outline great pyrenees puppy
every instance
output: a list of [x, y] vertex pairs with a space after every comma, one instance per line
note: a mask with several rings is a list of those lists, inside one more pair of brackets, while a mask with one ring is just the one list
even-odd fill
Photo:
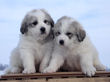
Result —
[[60, 68], [64, 70], [71, 71], [81, 71], [88, 76], [93, 76], [95, 74], [96, 70], [105, 70], [105, 66], [101, 64], [99, 58], [98, 59], [98, 54], [96, 49], [91, 42], [87, 35], [85, 31], [82, 27], [79, 22], [74, 19], [70, 17], [65, 16], [61, 18], [60, 18], [55, 25], [54, 31], [55, 35], [55, 45], [54, 50], [52, 56], [52, 58], [49, 65], [43, 72], [46, 73], [50, 73], [58, 71], [59, 68], [60, 70]]
[[43, 71], [46, 66], [47, 68], [47, 66], [49, 62], [50, 55], [52, 54], [53, 43], [52, 39], [53, 41], [53, 33], [52, 29], [54, 26], [54, 22], [50, 15], [43, 9], [39, 9], [37, 10], [33, 10], [27, 13], [28, 14], [24, 17], [20, 30], [21, 33], [19, 42], [17, 46], [12, 52], [10, 59], [10, 66], [6, 71], [6, 73], [34, 73], [39, 70], [41, 72]]

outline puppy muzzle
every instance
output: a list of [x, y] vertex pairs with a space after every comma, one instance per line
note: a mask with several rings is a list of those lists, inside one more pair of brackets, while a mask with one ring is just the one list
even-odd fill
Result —
[[60, 45], [64, 45], [64, 40], [60, 40], [59, 43]]
[[40, 28], [41, 34], [45, 34], [46, 32], [46, 31], [45, 27], [42, 27]]

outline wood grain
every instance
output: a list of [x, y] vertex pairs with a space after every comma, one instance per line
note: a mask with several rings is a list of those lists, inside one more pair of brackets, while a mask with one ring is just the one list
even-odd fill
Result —
[[49, 79], [48, 82], [110, 82], [110, 78], [105, 78], [107, 77], [103, 78], [68, 78], [60, 79], [62, 78], [58, 79]]
[[[57, 72], [55, 73], [48, 73], [44, 74], [40, 73], [30, 74], [14, 74], [2, 75], [0, 79], [1, 81], [4, 80], [22, 80], [29, 79], [27, 80], [32, 79], [37, 79], [46, 78], [44, 79], [53, 78], [71, 78], [69, 77], [76, 78], [88, 78], [90, 77], [85, 76], [82, 72]], [[110, 72], [103, 71], [99, 71], [97, 72], [96, 72], [95, 76], [91, 77], [91, 78], [95, 78], [98, 77], [96, 78], [102, 77], [100, 78], [105, 77], [109, 77], [110, 79]]]

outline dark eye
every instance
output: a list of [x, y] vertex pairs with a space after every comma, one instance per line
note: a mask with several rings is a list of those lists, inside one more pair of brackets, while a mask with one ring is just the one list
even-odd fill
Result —
[[69, 32], [67, 32], [66, 34], [70, 39], [73, 35], [73, 34]]
[[44, 23], [48, 25], [50, 25], [50, 22], [48, 20], [44, 20]]
[[56, 32], [55, 35], [58, 36], [62, 33], [59, 32]]
[[35, 20], [32, 24], [32, 26], [34, 26], [38, 24], [37, 20], [36, 22]]

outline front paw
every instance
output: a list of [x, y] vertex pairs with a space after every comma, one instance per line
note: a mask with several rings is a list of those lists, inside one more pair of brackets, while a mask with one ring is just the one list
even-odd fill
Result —
[[5, 74], [14, 74], [21, 73], [22, 70], [18, 67], [10, 67], [12, 68], [8, 68], [5, 70]]
[[11, 73], [15, 73], [13, 74], [17, 73], [21, 73], [21, 69], [16, 67], [15, 67], [11, 69]]
[[57, 71], [53, 68], [49, 67], [48, 67], [45, 69], [44, 69], [42, 73], [52, 73]]
[[82, 67], [82, 72], [88, 76], [90, 77], [95, 75], [96, 70], [95, 67], [91, 66], [86, 66], [88, 67]]
[[35, 68], [25, 68], [23, 72], [24, 73], [28, 74], [33, 73], [37, 72], [36, 71]]

